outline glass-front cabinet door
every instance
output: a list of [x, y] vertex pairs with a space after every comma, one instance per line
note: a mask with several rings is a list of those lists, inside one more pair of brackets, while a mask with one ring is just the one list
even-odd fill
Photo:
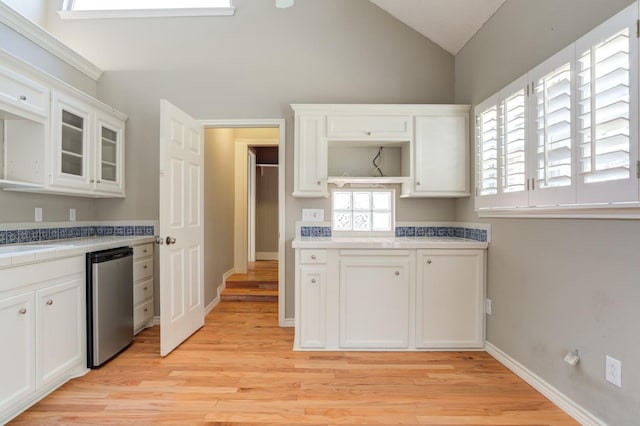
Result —
[[95, 161], [94, 165], [95, 169], [95, 190], [102, 192], [108, 192], [118, 194], [124, 194], [124, 189], [123, 184], [124, 178], [124, 124], [122, 121], [109, 117], [105, 114], [98, 114], [97, 119], [97, 140]]
[[54, 140], [52, 185], [84, 189], [89, 189], [90, 185], [89, 148], [89, 141], [91, 129], [91, 111], [90, 107], [70, 98], [66, 98], [57, 93], [52, 96], [52, 133]]

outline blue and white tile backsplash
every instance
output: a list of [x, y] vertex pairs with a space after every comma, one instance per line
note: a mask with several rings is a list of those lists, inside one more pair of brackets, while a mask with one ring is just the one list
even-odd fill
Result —
[[[438, 237], [461, 238], [482, 242], [489, 242], [487, 229], [469, 227], [460, 225], [462, 226], [399, 226], [395, 228], [395, 237]], [[331, 226], [300, 226], [300, 237], [332, 237]]]
[[31, 228], [4, 230], [0, 229], [0, 245], [5, 244], [14, 244], [67, 239], [74, 238], [80, 238], [100, 236], [153, 236], [156, 228], [152, 225], [93, 225], [91, 226], [78, 226]]

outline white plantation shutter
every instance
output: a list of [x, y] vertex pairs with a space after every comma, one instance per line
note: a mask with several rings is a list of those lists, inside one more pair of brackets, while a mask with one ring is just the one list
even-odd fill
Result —
[[637, 100], [638, 40], [636, 36], [637, 5], [627, 9], [588, 34], [576, 43], [578, 81], [577, 96], [577, 129], [578, 203], [622, 202], [638, 200], [638, 180], [636, 174], [636, 164], [638, 157], [637, 123], [638, 119]]
[[533, 179], [529, 196], [531, 205], [553, 205], [574, 203], [576, 198], [575, 193], [575, 166], [573, 120], [574, 82], [572, 70], [575, 56], [574, 46], [569, 46], [530, 72], [533, 90], [531, 98], [533, 119], [530, 145]]
[[525, 89], [521, 89], [511, 95], [501, 103], [503, 112], [502, 116], [503, 120], [502, 127], [502, 187], [504, 192], [508, 193], [525, 191], [526, 170], [525, 139], [526, 119], [525, 115], [526, 107], [526, 96]]
[[478, 175], [477, 173], [478, 185], [478, 195], [483, 196], [498, 194], [498, 107], [495, 103], [486, 109], [480, 112], [477, 117], [477, 138], [478, 142], [477, 149]]

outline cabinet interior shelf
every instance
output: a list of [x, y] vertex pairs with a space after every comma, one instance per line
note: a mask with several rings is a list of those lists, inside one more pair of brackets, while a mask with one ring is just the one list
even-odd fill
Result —
[[396, 176], [386, 177], [388, 176], [374, 177], [360, 177], [338, 176], [331, 176], [327, 178], [327, 183], [333, 184], [339, 187], [342, 187], [347, 184], [360, 185], [383, 184], [398, 184], [407, 183], [411, 181], [411, 177]]

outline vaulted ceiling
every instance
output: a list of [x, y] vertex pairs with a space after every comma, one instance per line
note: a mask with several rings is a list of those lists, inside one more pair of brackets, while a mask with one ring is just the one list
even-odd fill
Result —
[[410, 27], [419, 32], [452, 54], [456, 55], [490, 17], [501, 7], [505, 0], [369, 0]]

